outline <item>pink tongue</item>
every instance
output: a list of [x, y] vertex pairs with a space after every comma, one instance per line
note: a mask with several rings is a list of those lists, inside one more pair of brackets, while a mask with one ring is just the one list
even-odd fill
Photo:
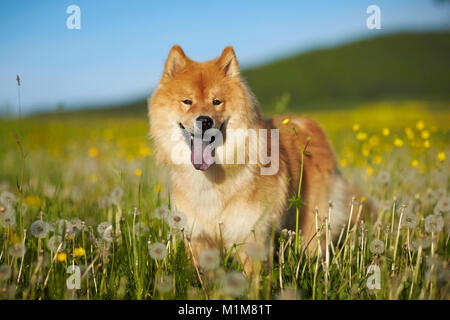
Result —
[[213, 162], [213, 157], [212, 159], [211, 151], [209, 146], [210, 142], [206, 141], [202, 141], [202, 140], [198, 138], [194, 138], [194, 140], [191, 144], [191, 162], [195, 168], [195, 169], [204, 171], [208, 169]]

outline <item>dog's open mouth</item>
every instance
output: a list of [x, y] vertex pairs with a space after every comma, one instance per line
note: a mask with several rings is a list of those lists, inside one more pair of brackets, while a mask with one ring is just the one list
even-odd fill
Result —
[[[190, 159], [195, 169], [205, 171], [214, 163], [215, 159], [215, 150], [213, 147], [213, 143], [216, 139], [215, 135], [209, 136], [204, 134], [206, 133], [201, 131], [192, 133], [186, 129], [180, 121], [179, 125], [187, 142], [190, 146], [191, 150], [191, 155]], [[221, 133], [223, 138], [223, 132], [225, 124], [225, 120], [221, 125], [219, 129], [220, 135]]]

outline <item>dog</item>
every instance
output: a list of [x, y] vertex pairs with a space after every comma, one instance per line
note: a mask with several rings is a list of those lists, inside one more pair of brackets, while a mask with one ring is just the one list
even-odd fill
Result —
[[[253, 242], [265, 243], [274, 230], [285, 228], [295, 230], [297, 222], [302, 241], [314, 248], [316, 241], [311, 241], [317, 233], [317, 216], [321, 223], [329, 216], [329, 228], [331, 237], [335, 240], [348, 220], [353, 196], [359, 197], [359, 193], [340, 175], [335, 156], [324, 132], [316, 122], [307, 117], [292, 117], [280, 116], [265, 120], [260, 113], [257, 101], [241, 76], [235, 52], [231, 46], [226, 47], [218, 58], [204, 62], [197, 62], [187, 57], [180, 46], [175, 45], [170, 50], [159, 84], [148, 101], [150, 125], [150, 135], [154, 142], [157, 161], [167, 166], [170, 174], [172, 206], [186, 214], [190, 226], [187, 230], [195, 256], [207, 248], [222, 246], [228, 249], [234, 244], [239, 244], [238, 257], [244, 265], [244, 270], [249, 270], [248, 244]], [[269, 133], [265, 142], [277, 135], [279, 139], [267, 149], [273, 160], [277, 150], [279, 156], [274, 172], [267, 174], [260, 173], [269, 166], [260, 160], [249, 164], [249, 154], [245, 155], [244, 163], [213, 162], [214, 155], [225, 154], [226, 147], [233, 142], [229, 139], [232, 131], [265, 130]], [[250, 150], [248, 136], [239, 142], [234, 141], [227, 154], [233, 160], [241, 149]], [[298, 193], [301, 174], [301, 203], [298, 219], [296, 207], [287, 200]], [[222, 141], [214, 145], [215, 139], [205, 142], [203, 138], [208, 130], [213, 130], [223, 136]], [[214, 152], [206, 153], [211, 145], [215, 146]]]

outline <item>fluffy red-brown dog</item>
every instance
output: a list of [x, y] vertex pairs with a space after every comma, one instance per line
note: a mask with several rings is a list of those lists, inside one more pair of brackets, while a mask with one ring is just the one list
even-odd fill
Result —
[[[274, 229], [287, 228], [295, 231], [296, 219], [295, 207], [290, 208], [288, 199], [297, 194], [300, 176], [301, 156], [307, 143], [304, 159], [301, 192], [302, 204], [299, 217], [299, 228], [304, 242], [314, 237], [316, 230], [315, 212], [317, 208], [321, 224], [330, 213], [330, 233], [334, 239], [348, 220], [352, 195], [356, 195], [352, 187], [340, 176], [332, 149], [322, 129], [313, 121], [304, 117], [289, 117], [289, 124], [281, 123], [287, 116], [264, 120], [261, 115], [255, 98], [240, 76], [237, 58], [232, 47], [225, 48], [219, 58], [201, 63], [189, 59], [179, 46], [174, 46], [170, 52], [159, 85], [149, 101], [150, 132], [154, 141], [157, 159], [170, 168], [173, 207], [187, 214], [189, 226], [186, 230], [190, 235], [194, 250], [197, 254], [206, 248], [222, 245], [229, 249], [233, 244], [244, 244], [238, 247], [241, 260], [248, 271], [248, 256], [245, 244], [252, 242], [265, 243]], [[253, 131], [260, 140], [266, 141], [270, 163], [261, 160], [251, 161], [251, 151], [260, 150], [262, 145], [252, 147], [248, 132], [252, 130], [267, 129], [267, 139], [262, 139], [264, 131]], [[217, 133], [220, 139], [204, 139], [208, 130]], [[217, 155], [226, 155], [229, 161], [217, 161]], [[247, 150], [239, 162], [239, 152]], [[276, 137], [273, 144], [267, 142]]]

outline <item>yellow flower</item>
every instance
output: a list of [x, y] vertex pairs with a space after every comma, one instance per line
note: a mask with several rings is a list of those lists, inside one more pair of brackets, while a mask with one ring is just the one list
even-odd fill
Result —
[[25, 196], [24, 202], [30, 207], [39, 208], [41, 205], [41, 201], [39, 197], [35, 195], [31, 195], [26, 197]]
[[437, 156], [440, 161], [445, 161], [446, 157], [446, 153], [444, 152], [439, 152]]
[[406, 134], [408, 139], [412, 140], [413, 138], [414, 140], [414, 132], [411, 130], [413, 129], [407, 128], [406, 127], [405, 132]]
[[151, 155], [152, 151], [149, 147], [145, 146], [141, 146], [139, 150], [139, 155], [143, 157], [146, 157]]
[[138, 169], [137, 168], [134, 172], [136, 176], [140, 177], [142, 174], [142, 170]]
[[378, 136], [374, 135], [370, 137], [369, 142], [371, 146], [376, 146], [378, 145], [380, 140]]
[[360, 125], [359, 124], [355, 124], [352, 126], [352, 130], [356, 132], [360, 129]]
[[61, 252], [57, 254], [57, 259], [59, 262], [63, 262], [66, 261], [67, 257], [67, 254], [65, 252]]
[[369, 176], [373, 174], [373, 168], [372, 167], [368, 167], [367, 166], [366, 171], [367, 176]]
[[426, 140], [429, 139], [430, 135], [429, 131], [427, 130], [423, 130], [425, 131], [422, 131], [421, 135], [422, 139]]
[[429, 148], [430, 146], [430, 141], [429, 140], [425, 140], [424, 142], [424, 146], [425, 148]]
[[389, 136], [390, 132], [389, 128], [384, 128], [382, 131], [383, 136]]
[[382, 161], [382, 157], [380, 155], [376, 155], [373, 160], [375, 164], [380, 164]]
[[340, 161], [340, 165], [343, 167], [347, 166], [347, 160], [345, 159], [341, 159]]
[[412, 159], [411, 166], [414, 167], [418, 167], [419, 163], [418, 160], [414, 159], [413, 161]]
[[397, 137], [394, 141], [394, 145], [399, 148], [403, 146], [404, 143], [402, 142], [404, 141], [398, 138]]
[[362, 154], [364, 157], [368, 157], [370, 153], [370, 150], [366, 148], [363, 148], [362, 150]]
[[162, 189], [162, 186], [160, 184], [156, 184], [154, 188], [155, 188], [155, 192], [158, 193], [160, 193]]
[[96, 174], [93, 173], [89, 175], [88, 178], [90, 182], [94, 183], [98, 181], [98, 178]]
[[424, 128], [424, 122], [421, 120], [419, 120], [416, 124], [416, 126], [417, 130], [422, 131]]
[[75, 257], [81, 257], [85, 255], [86, 253], [85, 249], [81, 247], [79, 248], [75, 248], [73, 253]]
[[286, 125], [289, 124], [290, 120], [291, 119], [287, 118], [283, 120], [282, 123]]
[[94, 158], [96, 158], [98, 156], [98, 152], [99, 153], [97, 148], [93, 147], [91, 147], [88, 152], [89, 156], [89, 157]]
[[362, 132], [358, 132], [356, 136], [357, 140], [362, 141], [368, 138], [366, 137], [368, 136], [367, 133]]

